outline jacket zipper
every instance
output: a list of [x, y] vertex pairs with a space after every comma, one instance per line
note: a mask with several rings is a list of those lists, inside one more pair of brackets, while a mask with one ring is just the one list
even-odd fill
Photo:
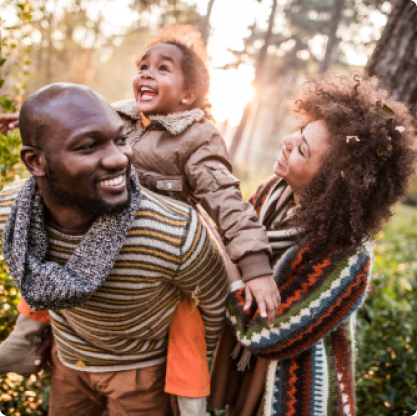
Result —
[[141, 129], [138, 135], [134, 137], [134, 138], [132, 142], [132, 144], [139, 142], [145, 132], [147, 128], [141, 128]]

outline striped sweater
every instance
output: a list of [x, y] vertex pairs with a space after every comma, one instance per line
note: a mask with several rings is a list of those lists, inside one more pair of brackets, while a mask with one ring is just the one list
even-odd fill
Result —
[[[308, 258], [308, 248], [302, 249], [296, 245], [289, 248], [281, 257], [276, 266], [276, 278], [280, 291], [282, 301], [272, 328], [269, 328], [265, 319], [261, 318], [256, 306], [246, 312], [243, 308], [245, 304], [243, 284], [240, 280], [232, 285], [227, 311], [227, 320], [241, 343], [252, 352], [269, 360], [264, 398], [263, 416], [342, 416], [355, 415], [355, 389], [353, 368], [354, 344], [354, 320], [355, 312], [363, 302], [366, 295], [373, 257], [371, 244], [367, 243], [355, 254], [345, 258], [335, 257], [337, 250], [330, 250], [327, 254], [313, 260]], [[255, 196], [252, 200], [256, 208], [260, 208], [277, 179], [273, 177]]]
[[[194, 210], [187, 205], [142, 189], [141, 205], [109, 275], [102, 285], [84, 305], [75, 308], [50, 312], [52, 326], [61, 360], [69, 367], [85, 371], [95, 372], [128, 370], [156, 365], [166, 361], [167, 347], [167, 335], [171, 320], [182, 293], [198, 297], [198, 304], [205, 327], [207, 350], [207, 359], [211, 358], [223, 324], [227, 291], [227, 276], [223, 260], [217, 245]], [[48, 226], [49, 244], [46, 258], [64, 265], [84, 236], [69, 236]], [[0, 237], [12, 205], [23, 183], [21, 181], [4, 188], [0, 195]]]

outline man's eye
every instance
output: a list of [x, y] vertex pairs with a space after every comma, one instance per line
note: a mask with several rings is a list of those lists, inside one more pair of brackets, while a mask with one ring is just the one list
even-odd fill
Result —
[[81, 150], [85, 151], [92, 150], [96, 147], [96, 144], [94, 143], [90, 144], [88, 144], [80, 147], [80, 151]]

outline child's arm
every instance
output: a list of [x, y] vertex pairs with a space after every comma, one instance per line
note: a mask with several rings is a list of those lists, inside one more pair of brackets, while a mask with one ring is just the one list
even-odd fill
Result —
[[209, 132], [206, 128], [204, 132], [207, 137], [202, 145], [191, 154], [185, 166], [185, 173], [194, 196], [213, 219], [218, 226], [221, 237], [232, 260], [238, 264], [242, 274], [242, 278], [246, 283], [246, 301], [249, 306], [254, 295], [263, 316], [267, 315], [271, 323], [280, 303], [279, 293], [273, 277], [268, 255], [271, 250], [266, 231], [263, 225], [257, 222], [257, 215], [252, 205], [247, 202], [243, 201], [239, 186], [240, 182], [231, 174], [231, 165], [224, 142], [214, 125]]

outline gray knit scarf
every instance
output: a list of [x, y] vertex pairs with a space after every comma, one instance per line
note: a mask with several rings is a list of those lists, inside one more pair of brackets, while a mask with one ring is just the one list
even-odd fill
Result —
[[44, 222], [44, 202], [34, 176], [29, 178], [19, 193], [7, 221], [3, 236], [3, 251], [6, 263], [23, 297], [32, 308], [39, 310], [57, 310], [79, 306], [89, 300], [91, 296], [100, 286], [107, 277], [122, 246], [140, 205], [141, 195], [141, 190], [138, 178], [132, 166], [131, 175], [131, 202], [129, 207], [120, 213], [103, 215], [97, 218], [80, 243], [69, 260], [64, 267], [53, 261], [44, 261], [48, 246], [48, 238]]

